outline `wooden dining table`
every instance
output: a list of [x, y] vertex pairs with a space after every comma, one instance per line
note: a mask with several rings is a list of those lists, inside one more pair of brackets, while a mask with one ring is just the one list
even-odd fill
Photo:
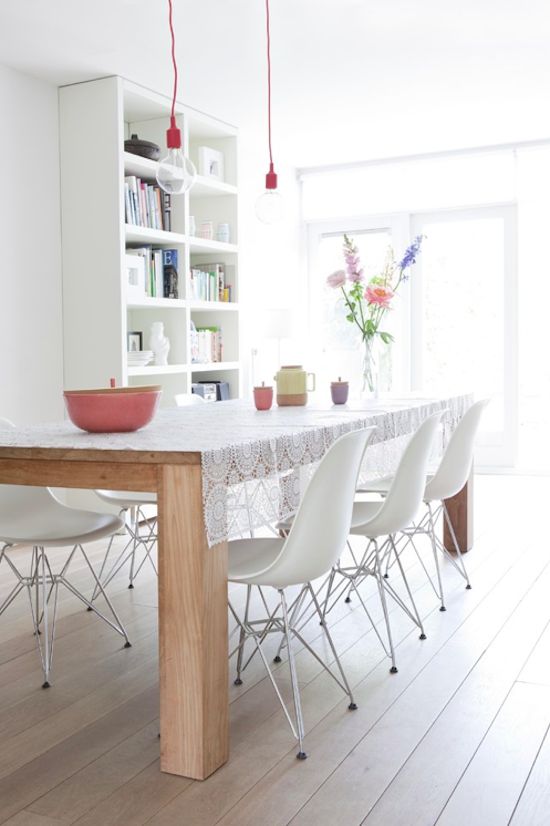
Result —
[[[408, 437], [422, 420], [437, 410], [446, 410], [447, 436], [473, 400], [469, 394], [433, 398], [383, 399], [337, 407], [319, 404], [305, 408], [277, 408], [259, 413], [249, 401], [234, 401], [160, 411], [152, 423], [136, 433], [90, 434], [80, 431], [67, 421], [0, 431], [0, 484], [139, 491], [153, 491], [157, 493], [158, 529], [159, 661], [160, 695], [160, 750], [162, 771], [203, 780], [229, 759], [227, 560], [232, 521], [226, 503], [239, 485], [270, 484], [289, 490], [288, 479], [301, 469], [314, 467], [334, 439], [353, 428], [377, 426], [373, 445], [380, 458], [388, 445]], [[258, 502], [277, 502], [273, 514], [260, 505], [253, 506], [256, 527], [278, 515], [284, 518], [295, 505], [299, 493], [294, 484], [291, 495], [257, 497]], [[463, 495], [456, 526], [461, 537], [464, 519], [472, 524], [467, 497]]]

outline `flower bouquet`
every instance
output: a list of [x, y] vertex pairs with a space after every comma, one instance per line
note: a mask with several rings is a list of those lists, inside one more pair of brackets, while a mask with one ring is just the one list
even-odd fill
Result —
[[346, 316], [347, 321], [357, 326], [361, 335], [361, 340], [364, 347], [363, 370], [363, 393], [375, 394], [377, 390], [374, 357], [375, 343], [380, 341], [387, 345], [394, 340], [390, 333], [380, 328], [388, 310], [392, 310], [392, 302], [402, 282], [408, 279], [410, 268], [416, 261], [424, 236], [420, 235], [415, 238], [399, 262], [395, 261], [393, 250], [389, 249], [382, 272], [372, 277], [366, 283], [357, 248], [352, 239], [345, 233], [343, 248], [345, 263], [345, 269], [335, 271], [327, 279], [327, 284], [334, 289], [340, 289], [348, 312]]

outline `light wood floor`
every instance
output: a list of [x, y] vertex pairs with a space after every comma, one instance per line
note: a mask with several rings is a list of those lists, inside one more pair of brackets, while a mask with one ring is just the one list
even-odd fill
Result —
[[[467, 591], [448, 563], [444, 568], [449, 610], [442, 614], [418, 564], [411, 554], [407, 560], [408, 576], [424, 619], [428, 638], [422, 642], [402, 612], [392, 611], [392, 623], [398, 645], [399, 674], [393, 676], [361, 608], [341, 602], [330, 616], [335, 641], [354, 689], [359, 709], [351, 713], [338, 687], [306, 651], [297, 655], [307, 733], [307, 761], [295, 760], [296, 746], [258, 659], [252, 660], [240, 688], [231, 685], [231, 760], [203, 784], [160, 773], [158, 761], [158, 690], [156, 674], [156, 582], [151, 570], [144, 571], [130, 592], [123, 575], [112, 584], [111, 593], [134, 645], [122, 651], [120, 638], [67, 594], [61, 597], [51, 689], [41, 690], [41, 674], [25, 598], [20, 597], [0, 619], [0, 822], [21, 826], [102, 826], [150, 824], [157, 826], [327, 824], [382, 826], [501, 826], [549, 826], [550, 814], [550, 556], [546, 528], [550, 479], [482, 476], [476, 480], [476, 545], [467, 558], [474, 589]], [[320, 653], [327, 653], [318, 623], [310, 623], [305, 634]], [[83, 589], [92, 586], [82, 564], [74, 564], [73, 580]], [[370, 585], [364, 590], [376, 619], [380, 620], [377, 596]], [[286, 662], [277, 667], [285, 697], [290, 693]], [[0, 565], [0, 598], [8, 591], [9, 575]], [[230, 596], [236, 607], [242, 604], [241, 589], [233, 588]], [[104, 548], [96, 543], [91, 554], [98, 562]]]

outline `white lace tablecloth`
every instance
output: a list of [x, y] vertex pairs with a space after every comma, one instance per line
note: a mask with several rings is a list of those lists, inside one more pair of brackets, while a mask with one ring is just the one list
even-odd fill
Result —
[[293, 513], [296, 509], [305, 486], [317, 464], [333, 441], [345, 432], [374, 425], [376, 430], [367, 450], [361, 476], [361, 482], [394, 472], [408, 438], [426, 417], [435, 412], [445, 410], [437, 452], [443, 449], [453, 429], [473, 400], [470, 394], [436, 398], [410, 398], [355, 402], [342, 407], [314, 405], [303, 407], [274, 408], [269, 411], [257, 412], [250, 401], [239, 400], [159, 411], [153, 422], [141, 431], [127, 434], [90, 434], [80, 431], [69, 422], [0, 431], [0, 446], [169, 452], [197, 452], [201, 453], [204, 518], [209, 546], [226, 539], [249, 534], [251, 529], [270, 524]]

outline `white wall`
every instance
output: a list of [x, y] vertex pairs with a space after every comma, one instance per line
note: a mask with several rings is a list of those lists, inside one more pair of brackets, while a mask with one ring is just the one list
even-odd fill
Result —
[[20, 423], [58, 419], [62, 413], [62, 318], [57, 90], [53, 85], [32, 78], [0, 65], [0, 157], [2, 161], [2, 193], [0, 199], [0, 414]]

